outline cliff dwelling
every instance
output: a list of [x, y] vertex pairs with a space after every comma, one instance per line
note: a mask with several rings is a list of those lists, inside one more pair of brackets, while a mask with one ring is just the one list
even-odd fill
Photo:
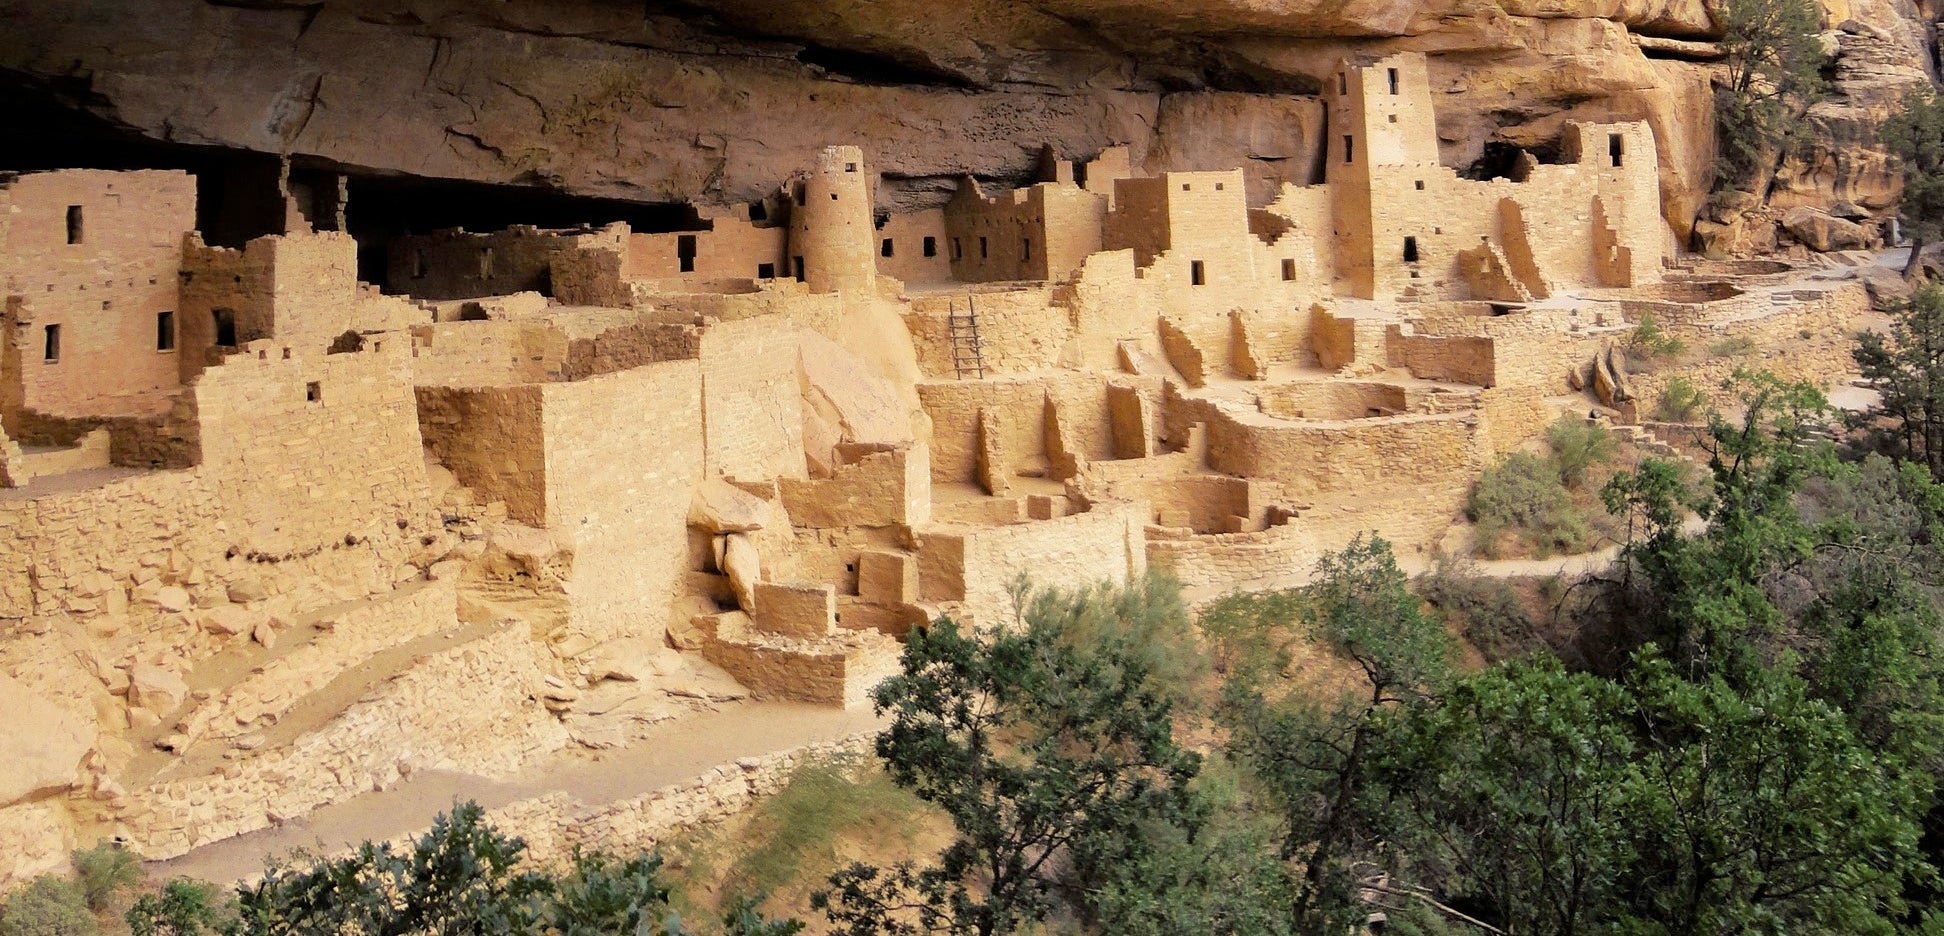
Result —
[[[867, 725], [870, 688], [897, 670], [901, 638], [941, 614], [988, 629], [1013, 621], [1015, 577], [1071, 589], [1168, 568], [1193, 597], [1282, 583], [1370, 529], [1422, 561], [1446, 540], [1481, 469], [1567, 414], [1651, 433], [1640, 405], [1673, 378], [1718, 384], [1730, 361], [1630, 375], [1611, 361], [1645, 319], [1696, 344], [1745, 339], [1778, 375], [1830, 386], [1853, 371], [1847, 340], [1870, 303], [1863, 284], [1810, 262], [1706, 260], [1669, 221], [1665, 135], [1649, 120], [1562, 119], [1544, 148], [1454, 169], [1440, 140], [1445, 94], [1422, 53], [1342, 57], [1319, 80], [1315, 167], [1234, 161], [1157, 171], [1124, 140], [1042, 151], [1026, 179], [958, 173], [922, 199], [876, 164], [871, 140], [765, 154], [794, 168], [685, 202], [531, 196], [495, 202], [494, 187], [432, 186], [317, 160], [197, 154], [212, 168], [34, 168], [0, 176], [0, 531], [0, 691], [34, 727], [37, 771], [24, 788], [0, 787], [0, 841], [37, 843], [0, 855], [0, 884], [53, 870], [75, 846], [111, 838], [154, 860], [187, 855], [434, 772], [504, 779], [570, 751], [625, 751], [656, 729], [747, 700], [813, 706]], [[607, 842], [653, 838], [641, 801], [562, 819], [536, 798], [516, 804]]]

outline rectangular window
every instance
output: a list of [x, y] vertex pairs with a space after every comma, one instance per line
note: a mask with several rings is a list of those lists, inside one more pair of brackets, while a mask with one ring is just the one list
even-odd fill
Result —
[[894, 243], [892, 238], [885, 238], [881, 240], [880, 251], [880, 256], [886, 258], [890, 258], [894, 257]]
[[1022, 238], [1022, 244], [1021, 257], [1022, 261], [1030, 261], [1032, 258], [1032, 243], [1030, 238]]
[[683, 273], [690, 273], [695, 271], [695, 263], [698, 251], [698, 238], [694, 235], [678, 235], [677, 247], [679, 271]]
[[427, 268], [427, 259], [426, 250], [422, 249], [414, 249], [411, 276], [416, 279], [425, 277]]
[[749, 220], [753, 222], [767, 221], [767, 209], [765, 203], [760, 200], [748, 202], [747, 216]]
[[800, 207], [806, 205], [806, 196], [807, 186], [801, 185], [795, 186], [794, 195], [796, 204]]
[[1216, 182], [1214, 186], [1216, 191], [1223, 191], [1225, 188], [1225, 184], [1220, 182]]
[[1347, 81], [1347, 73], [1339, 73], [1339, 94], [1348, 94]]
[[853, 173], [858, 171], [858, 165], [855, 163], [846, 163], [844, 172]]
[[479, 261], [479, 276], [483, 279], [494, 277], [494, 261], [493, 248], [485, 247], [480, 250]]
[[1354, 150], [1354, 139], [1352, 135], [1347, 134], [1343, 136], [1343, 145], [1344, 161], [1347, 165], [1353, 162]]
[[1188, 183], [1182, 183], [1181, 190], [1185, 192], [1187, 191], [1191, 191], [1191, 185]]
[[1389, 95], [1397, 95], [1399, 92], [1399, 72], [1397, 68], [1389, 68], [1387, 71]]
[[979, 239], [979, 251], [981, 260], [989, 259], [988, 242], [988, 238], [982, 235]]
[[963, 260], [962, 244], [959, 238], [951, 238], [951, 260]]
[[60, 324], [51, 324], [44, 327], [44, 361], [48, 363], [58, 362], [60, 355]]
[[1408, 263], [1416, 263], [1419, 259], [1419, 255], [1417, 242], [1415, 236], [1406, 236], [1403, 242], [1403, 260]]
[[1623, 166], [1624, 144], [1624, 137], [1620, 134], [1609, 134], [1609, 153], [1612, 167], [1619, 168]]
[[1425, 191], [1425, 183], [1421, 180], [1415, 180], [1415, 190], [1420, 191]]
[[794, 278], [799, 282], [805, 281], [805, 265], [803, 256], [795, 256], [792, 258], [794, 267]]
[[156, 347], [158, 351], [170, 351], [175, 349], [176, 341], [174, 315], [173, 311], [162, 311], [157, 313]]
[[321, 402], [321, 383], [316, 381], [306, 383], [305, 397], [307, 402]]
[[211, 311], [214, 336], [214, 344], [219, 347], [236, 347], [237, 341], [235, 319], [233, 311], [219, 308]]
[[1387, 122], [1394, 124], [1398, 122], [1398, 117], [1395, 113], [1387, 115]]
[[1296, 278], [1296, 260], [1286, 258], [1281, 261], [1281, 272], [1283, 281], [1294, 281]]
[[66, 242], [71, 245], [83, 243], [83, 207], [79, 205], [69, 205], [66, 210]]
[[757, 277], [760, 279], [772, 279], [775, 275], [775, 267], [773, 263], [760, 263], [757, 269]]
[[937, 253], [937, 249], [936, 238], [931, 236], [925, 236], [922, 242], [922, 255], [927, 258], [935, 257]]
[[1200, 260], [1192, 260], [1190, 269], [1192, 285], [1201, 286], [1206, 284], [1206, 280], [1204, 262]]

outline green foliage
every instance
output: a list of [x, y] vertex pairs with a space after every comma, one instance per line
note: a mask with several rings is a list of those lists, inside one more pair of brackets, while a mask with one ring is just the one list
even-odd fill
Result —
[[132, 888], [141, 882], [140, 858], [135, 853], [106, 842], [102, 842], [89, 849], [77, 849], [69, 856], [76, 875], [76, 882], [83, 892], [87, 904], [92, 911], [99, 912], [107, 910], [121, 891]]
[[1651, 313], [1642, 313], [1629, 342], [1630, 348], [1640, 355], [1649, 359], [1664, 359], [1678, 357], [1686, 351], [1685, 344], [1676, 336], [1660, 327]]
[[1256, 687], [1230, 680], [1225, 714], [1234, 734], [1233, 746], [1282, 811], [1285, 833], [1282, 854], [1304, 866], [1289, 914], [1298, 933], [1339, 930], [1360, 921], [1358, 862], [1379, 849], [1385, 830], [1369, 783], [1382, 723], [1389, 709], [1419, 697], [1448, 678], [1453, 648], [1450, 638], [1410, 592], [1386, 540], [1360, 537], [1345, 548], [1320, 558], [1302, 610], [1308, 637], [1354, 663], [1364, 676], [1364, 685], [1335, 699], [1315, 693], [1293, 693], [1273, 699]]
[[1879, 132], [1883, 141], [1900, 160], [1905, 187], [1899, 206], [1902, 222], [1914, 241], [1913, 267], [1924, 243], [1944, 238], [1944, 98], [1928, 88], [1920, 88], [1907, 95], [1900, 111], [1885, 122]]
[[1476, 538], [1480, 551], [1489, 558], [1497, 555], [1499, 537], [1508, 531], [1515, 534], [1541, 557], [1557, 552], [1582, 551], [1592, 535], [1587, 516], [1573, 501], [1561, 480], [1561, 471], [1546, 461], [1525, 452], [1513, 452], [1483, 472], [1467, 500], [1467, 516], [1476, 526]]
[[1605, 463], [1617, 453], [1618, 445], [1605, 423], [1563, 414], [1545, 429], [1545, 439], [1551, 451], [1551, 460], [1562, 484], [1571, 489], [1580, 489], [1592, 467]]
[[1235, 592], [1225, 595], [1202, 611], [1198, 621], [1203, 638], [1208, 642], [1213, 666], [1217, 673], [1227, 676], [1229, 684], [1256, 686], [1284, 669], [1289, 663], [1291, 645], [1301, 637], [1294, 627], [1307, 605], [1305, 592], [1295, 589], [1255, 592]]
[[1655, 419], [1665, 422], [1685, 423], [1693, 421], [1705, 407], [1708, 400], [1686, 377], [1676, 376], [1669, 379], [1657, 397], [1653, 413]]
[[1503, 579], [1483, 576], [1447, 561], [1441, 561], [1432, 571], [1419, 577], [1414, 584], [1418, 594], [1458, 625], [1463, 636], [1489, 660], [1494, 662], [1519, 657], [1543, 648], [1534, 623], [1524, 603], [1513, 588]]
[[1797, 131], [1803, 113], [1826, 88], [1820, 72], [1828, 57], [1820, 39], [1821, 9], [1813, 0], [1727, 0], [1711, 10], [1723, 35], [1719, 43], [1727, 71], [1725, 80], [1717, 83], [1715, 101], [1718, 148], [1718, 187], [1758, 191], [1756, 183], [1764, 177], [1777, 151]]
[[141, 895], [127, 913], [125, 919], [132, 936], [199, 936], [222, 931], [227, 915], [218, 907], [218, 892], [214, 885], [188, 878], [179, 877], [167, 881], [158, 892]]
[[1754, 339], [1747, 336], [1733, 336], [1708, 344], [1708, 354], [1712, 357], [1737, 357], [1749, 355], [1758, 349]]
[[836, 840], [846, 831], [911, 822], [926, 805], [876, 771], [855, 780], [844, 764], [821, 762], [802, 765], [782, 790], [757, 804], [747, 833], [757, 843], [729, 867], [723, 886], [732, 898], [753, 898], [799, 881], [806, 858], [834, 862]]
[[84, 890], [74, 882], [44, 874], [9, 896], [0, 908], [0, 936], [96, 936], [100, 931], [95, 918], [89, 910]]
[[1891, 304], [1888, 336], [1874, 331], [1862, 332], [1854, 356], [1862, 375], [1879, 394], [1879, 401], [1860, 419], [1852, 420], [1852, 426], [1866, 436], [1865, 444], [1893, 457], [1925, 465], [1934, 477], [1944, 477], [1944, 285], [1927, 282], [1914, 291], [1910, 299]]
[[[946, 811], [958, 834], [929, 867], [904, 864], [886, 870], [860, 863], [833, 874], [830, 889], [812, 900], [846, 934], [1008, 934], [1045, 917], [1061, 892], [1096, 893], [1121, 870], [1149, 862], [1161, 829], [1193, 830], [1204, 814], [1190, 787], [1201, 759], [1176, 745], [1171, 695], [1155, 674], [1152, 648], [1141, 641], [1157, 627], [1079, 612], [1070, 600], [1026, 601], [1020, 629], [971, 635], [948, 617], [911, 633], [899, 674], [875, 689], [876, 709], [892, 718], [875, 745], [893, 781]], [[1134, 599], [1126, 607], [1147, 608], [1146, 599]], [[1084, 898], [1072, 909], [1086, 913]]]
[[475, 936], [548, 932], [568, 936], [633, 932], [639, 936], [684, 936], [687, 932], [668, 907], [670, 894], [660, 877], [660, 858], [652, 855], [617, 860], [598, 853], [577, 853], [570, 873], [559, 880], [536, 871], [515, 871], [526, 848], [521, 840], [503, 836], [484, 820], [481, 808], [469, 801], [436, 818], [432, 829], [404, 849], [366, 842], [348, 857], [267, 870], [258, 883], [238, 886], [238, 932], [252, 936], [281, 936], [312, 933], [354, 933], [363, 936]]

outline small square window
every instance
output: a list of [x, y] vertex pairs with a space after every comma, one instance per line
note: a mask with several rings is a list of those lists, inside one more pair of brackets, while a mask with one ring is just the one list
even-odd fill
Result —
[[1425, 191], [1425, 184], [1423, 180], [1415, 180], [1415, 189], [1418, 191]]
[[1398, 116], [1395, 114], [1391, 114], [1387, 115], [1387, 122], [1394, 124], [1398, 122]]
[[837, 192], [831, 192], [830, 195], [831, 200], [838, 200], [839, 196]]
[[306, 384], [305, 395], [306, 401], [314, 403], [321, 401], [321, 386], [320, 382], [313, 381]]
[[1188, 183], [1183, 183], [1181, 187], [1181, 191], [1190, 191], [1192, 186]]
[[1217, 182], [1214, 187], [1216, 191], [1223, 191], [1225, 188], [1225, 183]]
[[775, 265], [772, 263], [762, 263], [758, 264], [757, 275], [758, 279], [772, 279], [775, 275]]
[[852, 173], [858, 171], [858, 165], [855, 163], [845, 163], [845, 172]]

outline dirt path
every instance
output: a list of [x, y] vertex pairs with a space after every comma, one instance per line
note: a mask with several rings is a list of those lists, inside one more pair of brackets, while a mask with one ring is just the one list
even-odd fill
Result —
[[725, 705], [718, 711], [677, 719], [650, 729], [644, 739], [626, 748], [603, 751], [568, 749], [507, 780], [441, 771], [415, 773], [394, 787], [327, 806], [283, 825], [206, 845], [178, 858], [149, 864], [150, 874], [158, 879], [183, 875], [221, 883], [254, 877], [267, 860], [303, 848], [330, 854], [369, 839], [375, 841], [410, 835], [429, 826], [434, 815], [460, 800], [472, 800], [489, 809], [558, 790], [593, 805], [638, 796], [697, 777], [718, 765], [875, 730], [879, 722], [868, 709], [848, 711], [795, 704], [748, 702]]

